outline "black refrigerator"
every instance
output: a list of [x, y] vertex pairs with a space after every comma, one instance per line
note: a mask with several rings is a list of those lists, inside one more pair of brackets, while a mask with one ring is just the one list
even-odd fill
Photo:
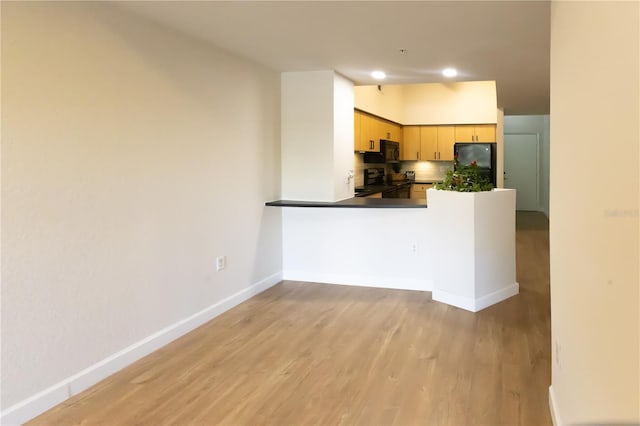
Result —
[[454, 146], [454, 153], [459, 163], [466, 166], [475, 161], [479, 169], [481, 175], [487, 177], [492, 184], [496, 187], [497, 178], [496, 177], [496, 158], [497, 152], [496, 143], [456, 143]]

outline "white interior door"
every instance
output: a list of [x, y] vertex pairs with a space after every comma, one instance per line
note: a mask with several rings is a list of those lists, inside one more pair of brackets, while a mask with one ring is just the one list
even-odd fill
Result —
[[504, 141], [504, 187], [516, 189], [516, 210], [539, 211], [538, 192], [538, 134], [505, 134]]

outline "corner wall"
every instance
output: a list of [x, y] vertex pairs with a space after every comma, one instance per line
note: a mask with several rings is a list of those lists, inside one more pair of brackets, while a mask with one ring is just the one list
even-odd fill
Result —
[[640, 365], [639, 236], [640, 178], [639, 172], [640, 136], [640, 2], [575, 2], [553, 1], [551, 7], [551, 122], [550, 207], [552, 214], [550, 224], [550, 258], [552, 333], [552, 382], [550, 397], [556, 424], [640, 424]]
[[335, 201], [333, 140], [334, 136], [334, 72], [326, 70], [307, 72], [285, 72], [281, 74], [282, 97], [281, 113], [282, 140], [281, 144], [282, 160], [282, 199], [297, 200]]
[[[264, 207], [264, 201], [280, 198], [280, 86], [278, 73], [245, 61], [196, 40], [128, 14], [107, 3], [53, 2], [48, 3], [2, 2], [2, 411], [48, 388], [62, 396], [74, 390], [64, 380], [177, 324], [194, 326], [193, 318], [204, 319], [212, 307], [229, 306], [249, 294], [277, 282], [282, 270], [281, 211]], [[227, 255], [227, 269], [215, 272], [215, 256]]]
[[282, 199], [310, 201], [337, 201], [352, 197], [354, 188], [353, 179], [347, 178], [354, 170], [353, 157], [354, 121], [353, 116], [354, 101], [353, 82], [329, 70], [304, 72], [282, 72], [282, 122]]

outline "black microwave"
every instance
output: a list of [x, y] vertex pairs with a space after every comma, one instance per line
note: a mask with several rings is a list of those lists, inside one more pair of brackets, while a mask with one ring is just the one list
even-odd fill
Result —
[[385, 140], [380, 140], [380, 152], [366, 152], [364, 155], [364, 163], [395, 163], [399, 162], [400, 158], [400, 144], [397, 142]]

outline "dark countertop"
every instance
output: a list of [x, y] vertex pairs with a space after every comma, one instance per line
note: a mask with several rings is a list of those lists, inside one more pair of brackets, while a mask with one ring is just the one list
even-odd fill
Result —
[[279, 200], [265, 203], [266, 206], [283, 207], [295, 207], [350, 208], [426, 208], [426, 200], [422, 199], [408, 199], [355, 197], [336, 202], [305, 201], [283, 200]]
[[399, 181], [397, 182], [392, 182], [387, 184], [371, 185], [367, 185], [359, 187], [354, 188], [356, 197], [365, 197], [376, 193], [393, 191], [403, 187], [408, 187], [411, 185], [411, 181]]
[[431, 184], [436, 183], [442, 181], [421, 181], [407, 180], [405, 181], [393, 182], [389, 184], [379, 185], [372, 185], [357, 187], [355, 189], [356, 192], [355, 197], [365, 197], [376, 193], [383, 192], [395, 189], [413, 184]]

